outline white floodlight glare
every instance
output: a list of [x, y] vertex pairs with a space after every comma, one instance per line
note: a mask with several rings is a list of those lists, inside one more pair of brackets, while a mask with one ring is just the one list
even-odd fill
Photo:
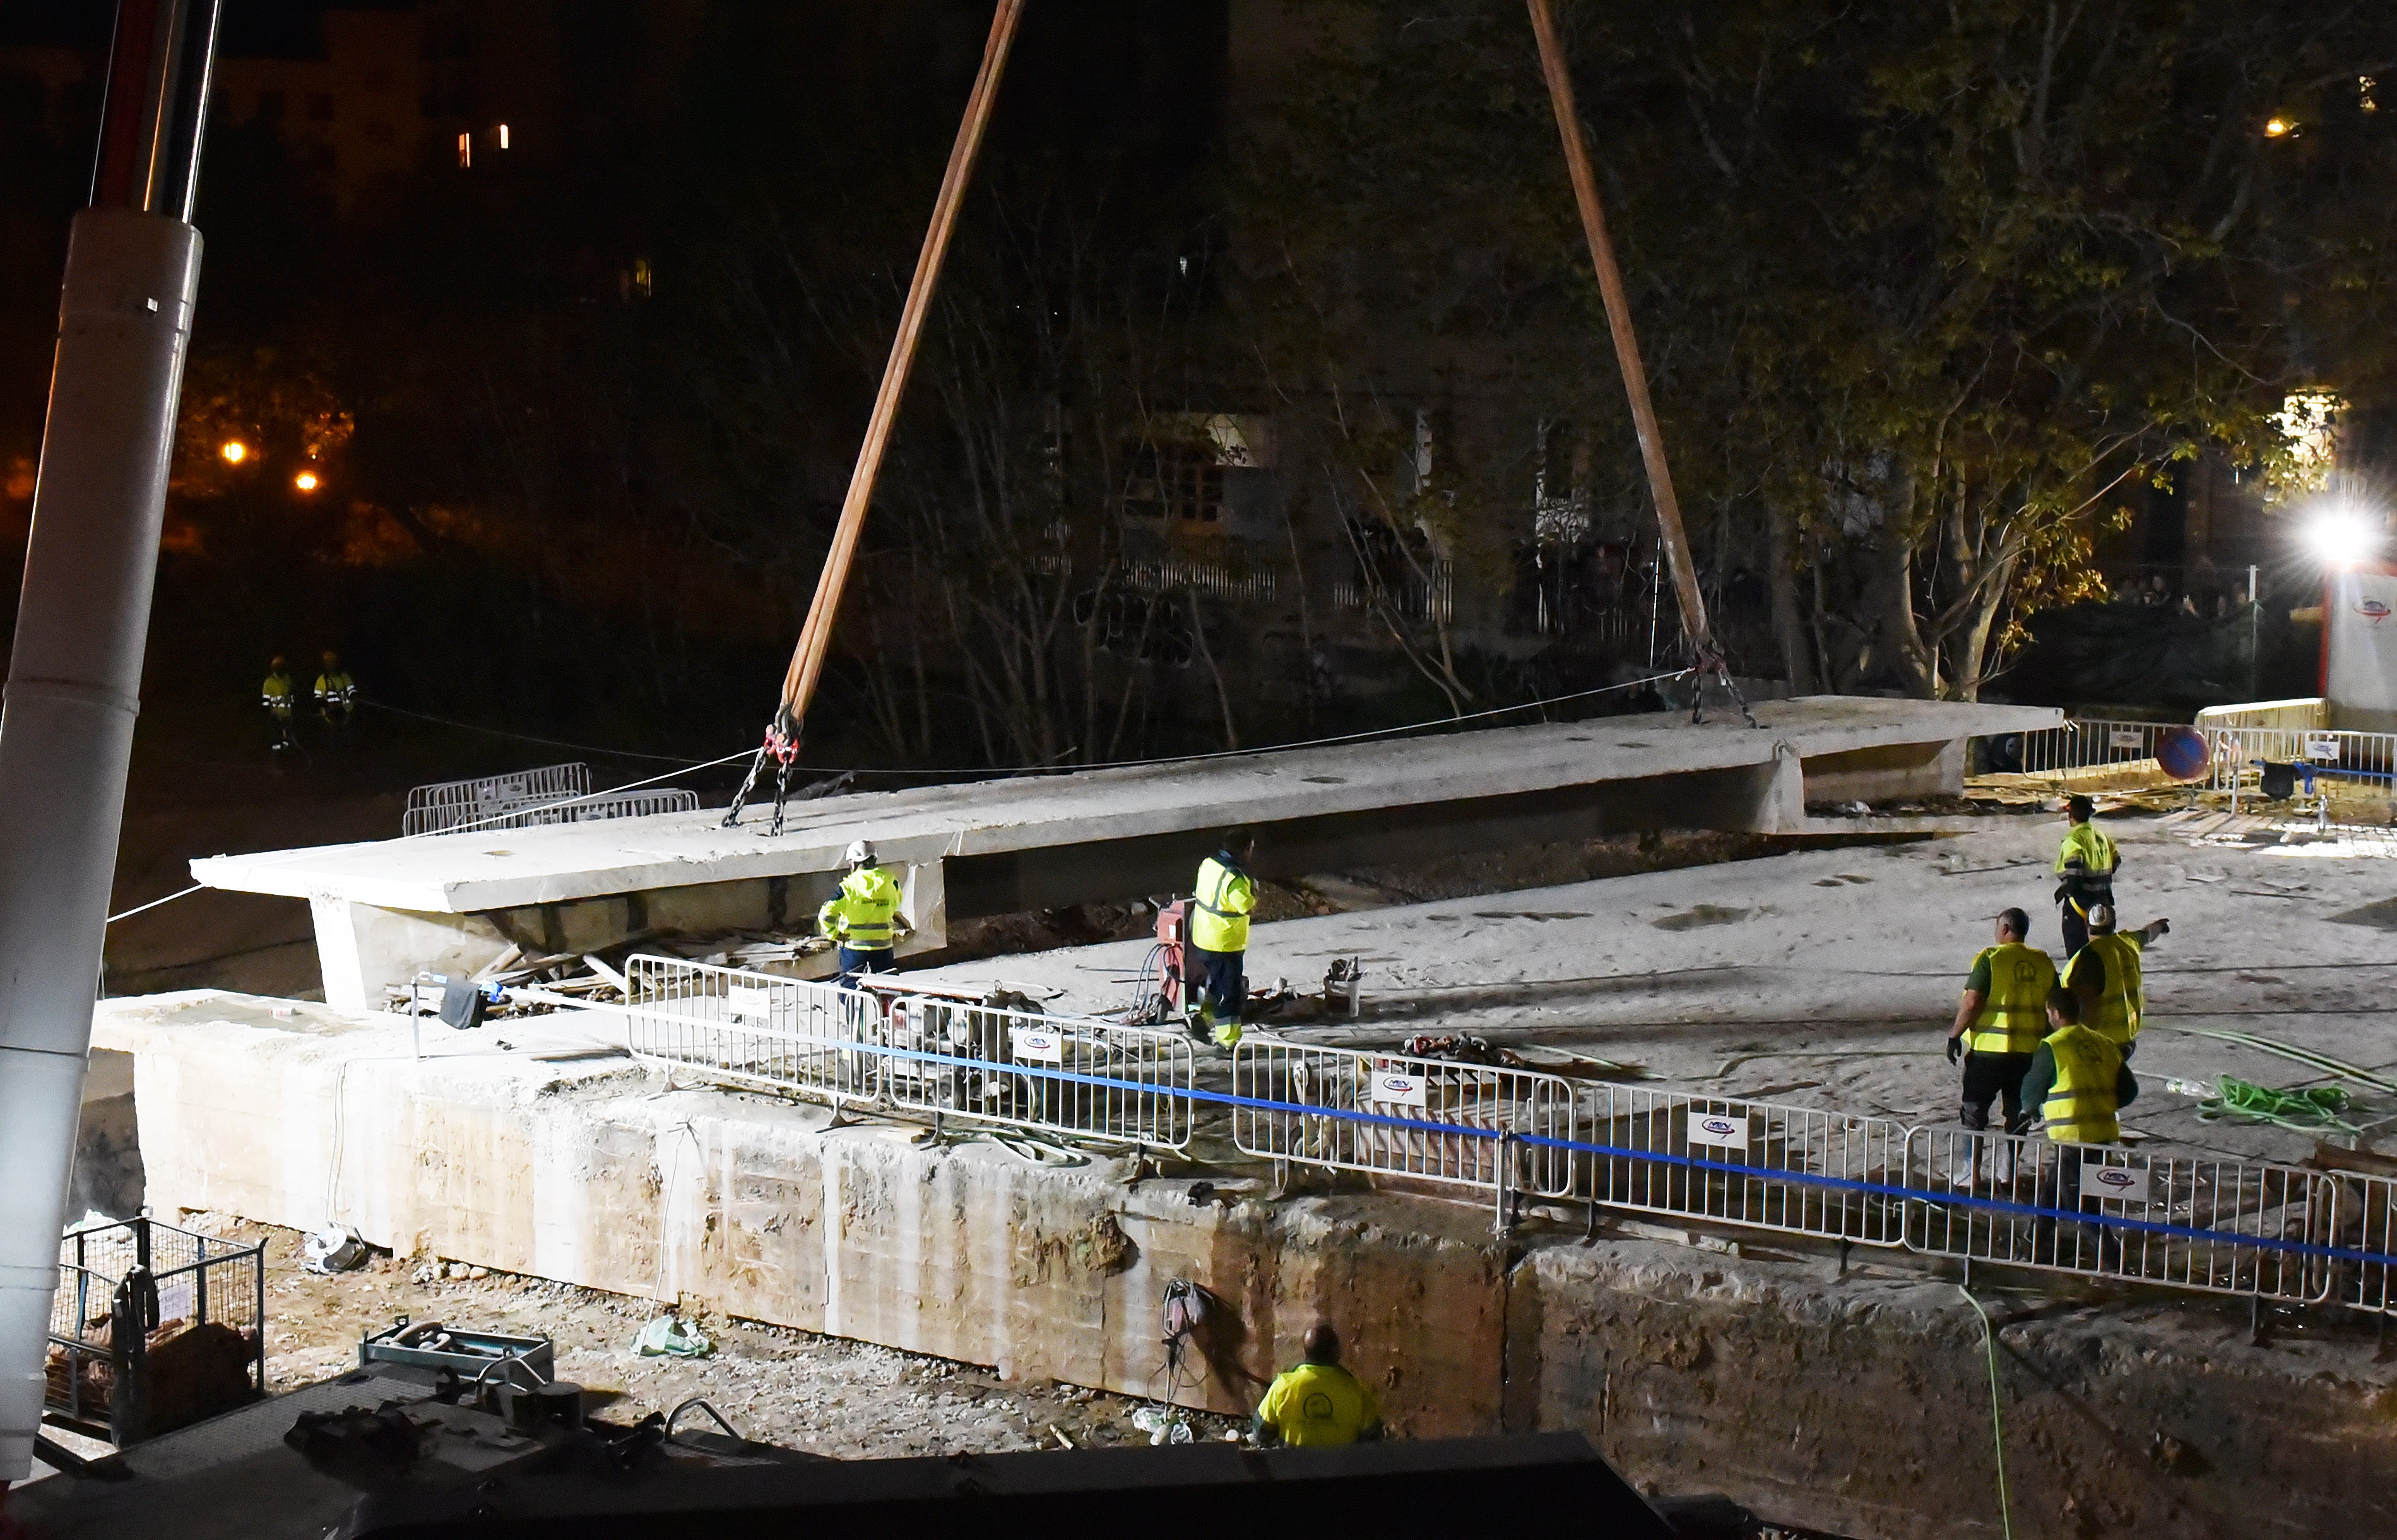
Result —
[[2301, 538], [2308, 550], [2326, 566], [2345, 566], [2367, 560], [2378, 555], [2386, 540], [2382, 522], [2352, 503], [2334, 503], [2314, 514], [2302, 529]]

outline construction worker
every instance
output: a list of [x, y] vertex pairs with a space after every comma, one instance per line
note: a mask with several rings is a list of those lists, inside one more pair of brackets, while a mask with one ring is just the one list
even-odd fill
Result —
[[1243, 971], [1250, 919], [1255, 904], [1255, 886], [1242, 864], [1254, 857], [1253, 837], [1236, 837], [1199, 866], [1195, 884], [1190, 945], [1203, 972], [1203, 990], [1198, 1019], [1191, 1028], [1193, 1036], [1227, 1048], [1239, 1042], [1247, 992]]
[[341, 664], [338, 654], [329, 649], [321, 654], [322, 671], [315, 680], [313, 692], [324, 721], [346, 724], [353, 719], [358, 692], [355, 679]]
[[2068, 961], [2060, 982], [2076, 996], [2080, 1022], [2112, 1043], [2126, 1061], [2133, 1055], [2144, 1011], [2143, 948], [2169, 931], [2169, 919], [2157, 919], [2136, 932], [2118, 932], [2115, 911], [2108, 903], [2092, 905], [2088, 917], [2092, 934], [2086, 945]]
[[1254, 1413], [1252, 1436], [1260, 1444], [1301, 1447], [1346, 1444], [1381, 1439], [1384, 1432], [1377, 1400], [1372, 1389], [1339, 1364], [1340, 1340], [1332, 1326], [1319, 1322], [1306, 1334], [1302, 1363], [1276, 1376]]
[[295, 699], [293, 681], [288, 672], [286, 658], [275, 654], [261, 687], [261, 704], [269, 715], [273, 735], [271, 749], [278, 753], [293, 746], [291, 729]]
[[[2137, 1097], [2137, 1081], [2112, 1041], [2080, 1022], [2080, 999], [2072, 991], [2060, 985], [2048, 996], [2046, 1013], [2050, 1031], [2035, 1053], [2020, 1091], [2025, 1105], [2039, 1105], [2049, 1140], [2063, 1145], [2051, 1177], [2043, 1175], [2036, 1190], [2041, 1207], [2086, 1212], [2103, 1199], [2084, 1195], [2082, 1185], [2082, 1146], [2111, 1145], [2120, 1141], [2119, 1111]], [[2034, 1258], [2051, 1264], [2057, 1260], [2056, 1221], [2042, 1218], [2035, 1231]], [[2108, 1267], [2120, 1259], [2119, 1240], [2101, 1224], [2097, 1261]]]
[[2069, 826], [2058, 850], [2054, 870], [2059, 878], [2055, 897], [2059, 905], [2063, 943], [2068, 959], [2078, 954], [2090, 936], [2086, 917], [2094, 904], [2113, 903], [2112, 879], [2121, 861], [2116, 844], [2094, 824], [2094, 803], [2088, 796], [2075, 795], [2067, 803]]
[[871, 843], [859, 839], [849, 844], [845, 854], [850, 869], [834, 898], [824, 904], [819, 913], [819, 931], [838, 944], [839, 984], [850, 986], [862, 974], [893, 972], [896, 937], [910, 929], [899, 912], [904, 897], [898, 883], [879, 864]]
[[[1991, 1104], [2002, 1095], [2004, 1105], [2003, 1132], [2018, 1135], [2029, 1123], [2020, 1089], [2042, 1036], [2045, 1003], [2058, 978], [2053, 962], [2044, 951], [2027, 945], [2029, 916], [2020, 908], [2009, 908], [1996, 917], [1996, 944], [1976, 954], [1946, 1043], [1949, 1063], [1962, 1063], [1962, 1122], [1975, 1133], [1989, 1129]], [[1993, 1173], [1999, 1183], [2012, 1181], [2012, 1145], [2000, 1145]], [[1972, 1164], [1962, 1179], [1969, 1185], [1979, 1178], [1982, 1140], [1975, 1140]]]

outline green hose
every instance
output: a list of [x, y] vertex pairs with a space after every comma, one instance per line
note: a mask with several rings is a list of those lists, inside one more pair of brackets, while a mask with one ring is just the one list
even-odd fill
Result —
[[2330, 1087], [2284, 1091], [2242, 1080], [2226, 1075], [2217, 1078], [2215, 1093], [2199, 1101], [2198, 1116], [2208, 1120], [2226, 1118], [2265, 1122], [2300, 1132], [2338, 1132], [2358, 1134], [2360, 1130], [2338, 1115], [2349, 1109], [2351, 1101], [2345, 1091]]

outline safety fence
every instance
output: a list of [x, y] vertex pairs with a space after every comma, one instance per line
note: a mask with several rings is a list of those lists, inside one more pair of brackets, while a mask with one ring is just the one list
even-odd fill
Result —
[[1935, 1127], [1757, 1100], [1583, 1081], [1539, 1070], [1299, 1044], [1251, 1033], [1232, 1051], [1228, 1091], [1198, 1086], [1192, 1044], [1172, 1031], [1018, 1011], [888, 988], [875, 992], [645, 955], [627, 960], [629, 1045], [638, 1057], [745, 1086], [935, 1119], [954, 1118], [1154, 1149], [1186, 1149], [1203, 1110], [1225, 1112], [1234, 1146], [1252, 1158], [1476, 1192], [1493, 1200], [1502, 1227], [1525, 1200], [1564, 1201], [2095, 1279], [2264, 1299], [2397, 1311], [2397, 1178]]
[[2107, 719], [2072, 719], [2054, 728], [2035, 730], [2019, 734], [2018, 762], [2007, 767], [2027, 774], [2053, 774], [2114, 765], [2128, 766], [2155, 757], [2158, 738], [2175, 730], [2176, 724]]
[[2239, 727], [2203, 729], [2212, 751], [2213, 784], [2216, 790], [2229, 790], [2243, 780], [2257, 780], [2265, 764], [2310, 766], [2314, 774], [2397, 785], [2397, 734], [2312, 727]]
[[583, 796], [591, 790], [591, 770], [586, 763], [569, 763], [487, 777], [434, 783], [410, 789], [403, 815], [403, 836], [442, 832], [476, 824], [486, 816], [507, 812], [534, 802]]
[[2202, 731], [2255, 728], [2280, 729], [2326, 729], [2332, 726], [2328, 701], [2323, 696], [2233, 704], [2200, 709], [2194, 716], [2194, 725]]

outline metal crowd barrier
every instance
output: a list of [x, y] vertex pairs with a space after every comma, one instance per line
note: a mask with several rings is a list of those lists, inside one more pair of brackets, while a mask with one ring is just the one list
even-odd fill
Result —
[[2035, 730], [2020, 734], [2022, 774], [2051, 774], [2112, 765], [2127, 765], [2155, 757], [2157, 739], [2176, 727], [2170, 723], [2097, 719], [2075, 719], [2053, 728]]
[[1956, 1129], [1918, 1129], [1910, 1131], [1906, 1149], [1907, 1246], [1917, 1252], [2201, 1291], [2310, 1303], [2328, 1297], [2333, 1270], [2324, 1255], [2337, 1231], [2337, 1185], [2326, 1172], [2259, 1162], [2149, 1154], [2126, 1146], [2082, 1146]]
[[627, 960], [629, 1044], [637, 1057], [748, 1086], [941, 1118], [957, 1118], [1159, 1149], [1186, 1148], [1198, 1104], [1229, 1105], [1234, 1145], [1251, 1157], [1491, 1191], [1504, 1224], [1511, 1198], [1527, 1195], [2126, 1282], [2386, 1312], [2397, 1310], [2397, 1178], [1897, 1123], [1820, 1109], [1635, 1087], [1590, 1086], [1542, 1071], [1298, 1044], [1251, 1034], [1233, 1050], [1230, 1093], [1197, 1087], [1193, 1046], [1179, 1034], [903, 994], [894, 997], [680, 959], [638, 955]]
[[1904, 1227], [1898, 1201], [1871, 1188], [1901, 1185], [1908, 1130], [1893, 1120], [1771, 1104], [1607, 1085], [1595, 1091], [1587, 1143], [1611, 1153], [1587, 1152], [1579, 1194], [1603, 1205], [1889, 1247], [1903, 1243]]
[[1251, 1156], [1428, 1181], [1552, 1197], [1573, 1197], [1576, 1188], [1573, 1152], [1564, 1147], [1575, 1132], [1573, 1081], [1543, 1072], [1306, 1046], [1252, 1036], [1236, 1044], [1232, 1062], [1235, 1145]]
[[1183, 1033], [1054, 1017], [930, 997], [907, 997], [894, 1001], [884, 1029], [884, 1092], [893, 1107], [938, 1118], [960, 1118], [1162, 1149], [1185, 1149], [1192, 1132], [1196, 1063], [1193, 1040]]
[[480, 829], [502, 829], [586, 823], [612, 819], [695, 810], [700, 806], [698, 792], [678, 787], [611, 792], [556, 802], [536, 800], [497, 810], [472, 823]]
[[674, 958], [636, 954], [625, 960], [627, 1044], [636, 1058], [696, 1070], [742, 1085], [819, 1097], [837, 1105], [877, 1103], [883, 1094], [882, 1001], [875, 996], [836, 985]]
[[2310, 727], [2209, 727], [2204, 730], [2212, 753], [2215, 790], [2229, 790], [2243, 773], [2265, 762], [2313, 764], [2317, 773], [2397, 784], [2397, 734]]
[[569, 763], [488, 777], [435, 783], [410, 789], [403, 816], [403, 836], [440, 832], [474, 824], [487, 814], [504, 812], [532, 802], [583, 796], [591, 790], [591, 772], [587, 764]]

